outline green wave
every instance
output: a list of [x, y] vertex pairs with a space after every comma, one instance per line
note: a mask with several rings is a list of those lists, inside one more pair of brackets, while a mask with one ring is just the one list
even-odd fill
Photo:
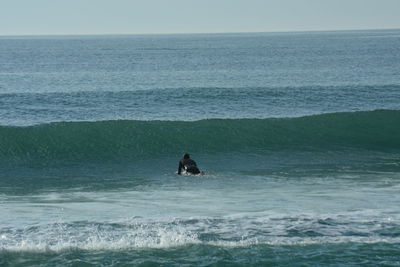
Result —
[[149, 157], [169, 155], [177, 156], [186, 151], [199, 153], [232, 152], [260, 153], [264, 151], [288, 149], [298, 150], [355, 148], [385, 150], [390, 149], [400, 149], [400, 110], [377, 110], [375, 111], [344, 113], [335, 113], [293, 118], [243, 119], [212, 119], [196, 121], [127, 121], [62, 122], [22, 127], [0, 126], [0, 159], [4, 162], [54, 161], [107, 160], [130, 157]]

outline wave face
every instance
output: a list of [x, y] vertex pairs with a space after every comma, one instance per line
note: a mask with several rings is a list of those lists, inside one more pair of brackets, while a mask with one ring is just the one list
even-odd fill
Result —
[[19, 163], [39, 160], [46, 162], [56, 161], [109, 160], [116, 158], [148, 157], [168, 155], [180, 155], [184, 150], [199, 153], [232, 152], [245, 152], [260, 153], [264, 151], [288, 149], [293, 150], [337, 149], [350, 148], [373, 149], [381, 150], [400, 149], [400, 111], [386, 110], [378, 110], [369, 112], [336, 113], [303, 117], [299, 118], [269, 119], [213, 119], [190, 122], [178, 121], [107, 121], [85, 122], [63, 122], [24, 127], [14, 127], [4, 126], [0, 127], [0, 157], [3, 162]]

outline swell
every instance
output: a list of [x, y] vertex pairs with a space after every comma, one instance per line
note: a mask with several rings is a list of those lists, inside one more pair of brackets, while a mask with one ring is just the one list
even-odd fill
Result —
[[148, 158], [156, 156], [180, 155], [184, 151], [200, 153], [233, 152], [258, 153], [273, 150], [324, 150], [353, 148], [383, 150], [400, 149], [400, 110], [375, 110], [377, 111], [342, 113], [335, 113], [294, 118], [244, 119], [210, 119], [190, 122], [186, 121], [131, 121], [127, 120], [84, 122], [62, 122], [22, 127], [0, 126], [0, 158], [2, 162], [19, 163], [34, 161], [63, 161], [108, 160], [133, 157]]
[[137, 89], [130, 91], [73, 91], [22, 93], [0, 93], [0, 125], [15, 126], [24, 126], [63, 121], [87, 121], [128, 120], [132, 118], [139, 120], [160, 120], [193, 121], [214, 118], [228, 118], [232, 119], [245, 118], [298, 117], [325, 113], [342, 112], [367, 111], [378, 109], [400, 110], [400, 85], [393, 84], [377, 85], [357, 85], [347, 84], [334, 86], [326, 85], [250, 87], [196, 87]]

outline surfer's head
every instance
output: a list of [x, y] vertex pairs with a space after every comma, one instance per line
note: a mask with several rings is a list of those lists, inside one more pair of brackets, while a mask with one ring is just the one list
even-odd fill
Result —
[[183, 159], [189, 159], [190, 157], [191, 156], [187, 153], [186, 152], [183, 156]]

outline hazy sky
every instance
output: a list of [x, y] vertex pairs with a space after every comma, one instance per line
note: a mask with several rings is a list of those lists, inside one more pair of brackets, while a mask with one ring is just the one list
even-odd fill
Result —
[[400, 0], [0, 0], [0, 35], [53, 34], [104, 34], [155, 33], [193, 33], [224, 32], [253, 32], [315, 30], [368, 29], [400, 28]]

